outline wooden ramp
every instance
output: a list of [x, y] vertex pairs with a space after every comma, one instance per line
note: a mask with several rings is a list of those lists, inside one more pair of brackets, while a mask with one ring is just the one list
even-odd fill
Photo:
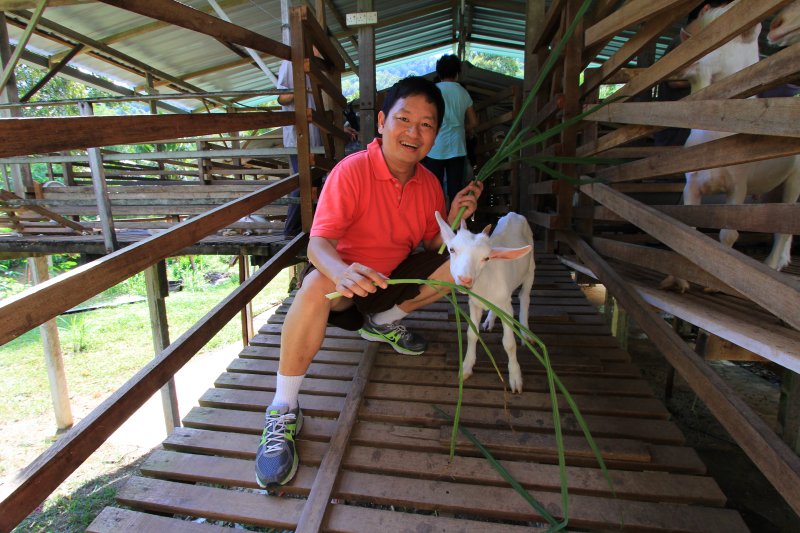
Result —
[[[87, 531], [228, 531], [236, 524], [268, 528], [346, 532], [445, 531], [517, 532], [547, 529], [543, 520], [500, 476], [468, 441], [460, 437], [456, 460], [447, 461], [451, 427], [435, 412], [434, 405], [452, 414], [457, 396], [457, 342], [450, 304], [440, 303], [409, 316], [409, 325], [426, 335], [431, 345], [423, 357], [398, 356], [388, 347], [364, 341], [354, 333], [330, 327], [322, 349], [310, 368], [299, 398], [306, 418], [299, 439], [301, 466], [292, 483], [268, 494], [255, 484], [253, 462], [266, 407], [274, 390], [281, 326], [288, 301], [227, 369], [162, 446], [118, 493], [118, 501], [131, 509], [106, 508]], [[565, 409], [563, 418], [569, 482], [569, 530], [599, 530], [725, 532], [748, 531], [738, 512], [725, 508], [725, 497], [700, 460], [657, 399], [567, 271], [553, 256], [539, 255], [532, 303], [532, 328], [548, 346], [556, 370], [580, 408], [606, 460], [615, 486], [612, 493], [572, 416]], [[530, 355], [522, 357], [525, 393], [506, 395], [496, 374], [480, 354], [475, 374], [465, 385], [462, 421], [512, 474], [552, 515], [561, 516], [561, 501], [550, 405], [543, 371]], [[499, 330], [487, 336], [493, 352], [504, 362]], [[224, 526], [193, 522], [200, 517]]]

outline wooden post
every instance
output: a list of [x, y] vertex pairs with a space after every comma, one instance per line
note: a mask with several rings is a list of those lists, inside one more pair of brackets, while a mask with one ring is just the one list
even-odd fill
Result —
[[290, 9], [290, 16], [291, 52], [292, 56], [295, 116], [295, 125], [298, 169], [300, 188], [300, 209], [303, 232], [310, 232], [313, 214], [311, 172], [310, 136], [308, 119], [309, 111], [306, 77], [303, 66], [306, 58], [311, 55], [312, 51], [306, 49], [306, 38], [303, 31], [302, 14], [302, 7]]
[[[526, 7], [525, 47], [524, 61], [523, 102], [528, 96], [539, 74], [539, 66], [536, 51], [534, 47], [543, 30], [545, 19], [545, 0], [527, 0]], [[519, 213], [526, 214], [532, 209], [533, 204], [528, 193], [528, 187], [534, 180], [534, 169], [529, 165], [520, 165], [520, 184]], [[529, 124], [533, 122], [537, 109], [536, 102], [532, 102], [526, 111], [523, 119], [525, 123]], [[535, 152], [535, 147], [529, 147], [522, 151], [523, 157], [531, 157]]]
[[[148, 94], [157, 94], [158, 92], [154, 85], [152, 73], [148, 72], [146, 74], [146, 82]], [[150, 114], [157, 115], [158, 113], [158, 100], [150, 100], [149, 103]], [[157, 165], [159, 170], [162, 171], [165, 169], [165, 164], [163, 160], [158, 160]], [[156, 144], [156, 151], [161, 152], [165, 151], [165, 144]], [[165, 174], [161, 174], [158, 179], [168, 180], [169, 176]]]
[[[163, 260], [145, 270], [145, 278], [148, 306], [150, 317], [152, 338], [155, 356], [158, 357], [170, 344], [168, 324], [165, 302], [165, 298], [168, 294], [168, 286], [165, 261]], [[172, 432], [175, 427], [180, 427], [180, 418], [174, 376], [161, 389], [161, 395], [165, 426], [168, 435]]]
[[[359, 80], [360, 100], [359, 104], [360, 124], [360, 135], [362, 143], [366, 147], [376, 136], [376, 82], [375, 59], [375, 40], [374, 27], [369, 25], [359, 27], [358, 34]], [[356, 9], [360, 12], [373, 10], [374, 6], [373, 0], [358, 0]]]
[[782, 435], [783, 439], [796, 453], [800, 454], [800, 375], [788, 369], [783, 369], [781, 377], [781, 389], [779, 410], [778, 417], [782, 427]]
[[[249, 341], [254, 335], [254, 331], [252, 305], [252, 301], [249, 301], [244, 307], [241, 312], [242, 334], [243, 346], [249, 346]], [[239, 255], [238, 259], [239, 269], [239, 282], [241, 286], [249, 277], [249, 268], [248, 257], [245, 255]]]
[[[58, 330], [55, 318], [43, 323], [39, 328], [44, 354], [57, 428], [61, 430], [71, 427], [74, 422], [69, 401], [68, 385], [66, 379]], [[32, 273], [33, 283], [37, 285], [48, 280], [50, 257], [32, 257], [27, 260]]]
[[[104, 239], [105, 249], [107, 253], [111, 253], [119, 248], [115, 232], [110, 204], [107, 191], [105, 173], [101, 153], [99, 148], [94, 147], [87, 149], [92, 177], [94, 191]], [[79, 102], [79, 108], [82, 116], [93, 116], [92, 104], [88, 102]]]
[[[30, 170], [30, 166], [26, 164], [11, 164], [11, 170], [13, 186], [13, 191], [19, 196], [24, 198], [26, 195], [26, 190], [31, 187], [33, 182]], [[11, 59], [11, 53], [5, 15], [3, 11], [0, 11], [0, 70], [2, 70]], [[12, 72], [5, 87], [0, 87], [0, 102], [13, 103], [19, 102], [19, 96], [15, 77]], [[14, 108], [7, 111], [0, 111], [0, 117], [6, 116], [13, 117], [22, 117], [22, 112], [20, 108]]]

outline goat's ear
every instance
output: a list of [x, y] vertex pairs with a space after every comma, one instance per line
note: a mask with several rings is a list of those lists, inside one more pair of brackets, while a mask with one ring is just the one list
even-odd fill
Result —
[[510, 260], [519, 258], [532, 251], [532, 245], [519, 248], [492, 248], [490, 253], [489, 258], [493, 260], [498, 259]]
[[482, 232], [486, 235], [489, 236], [491, 233], [492, 227], [491, 223], [484, 228]]
[[435, 213], [435, 217], [440, 228], [440, 232], [443, 239], [446, 243], [450, 242], [455, 236], [455, 234], [447, 223], [442, 217], [440, 213], [437, 210]]
[[468, 230], [468, 229], [466, 221], [463, 217], [460, 222], [459, 230], [469, 231]]

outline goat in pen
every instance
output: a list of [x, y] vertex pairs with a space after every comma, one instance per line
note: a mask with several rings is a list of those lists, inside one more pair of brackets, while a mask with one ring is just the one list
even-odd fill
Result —
[[[519, 322], [527, 328], [531, 291], [534, 280], [533, 234], [528, 221], [521, 215], [511, 212], [500, 219], [494, 231], [489, 235], [491, 226], [487, 226], [482, 233], [474, 234], [468, 230], [463, 220], [456, 234], [437, 211], [436, 217], [440, 227], [442, 237], [450, 253], [450, 269], [454, 282], [469, 289], [476, 294], [489, 301], [513, 317], [512, 294], [519, 286]], [[516, 339], [511, 327], [503, 321], [503, 345], [508, 357], [509, 386], [512, 392], [521, 394], [523, 382], [521, 371], [516, 355]], [[462, 369], [464, 380], [471, 376], [476, 359], [477, 333], [470, 327], [467, 334], [468, 343]], [[477, 327], [486, 308], [483, 303], [469, 296], [470, 320]], [[481, 328], [488, 331], [494, 327], [495, 315], [490, 310]]]

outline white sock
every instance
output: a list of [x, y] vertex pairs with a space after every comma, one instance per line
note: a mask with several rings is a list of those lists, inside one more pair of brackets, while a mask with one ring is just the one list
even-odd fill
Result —
[[395, 304], [393, 307], [385, 311], [371, 315], [371, 320], [376, 324], [383, 325], [397, 322], [409, 315]]
[[288, 405], [290, 409], [295, 409], [298, 405], [298, 398], [300, 387], [305, 375], [295, 376], [285, 376], [278, 371], [276, 389], [275, 395], [270, 405]]

